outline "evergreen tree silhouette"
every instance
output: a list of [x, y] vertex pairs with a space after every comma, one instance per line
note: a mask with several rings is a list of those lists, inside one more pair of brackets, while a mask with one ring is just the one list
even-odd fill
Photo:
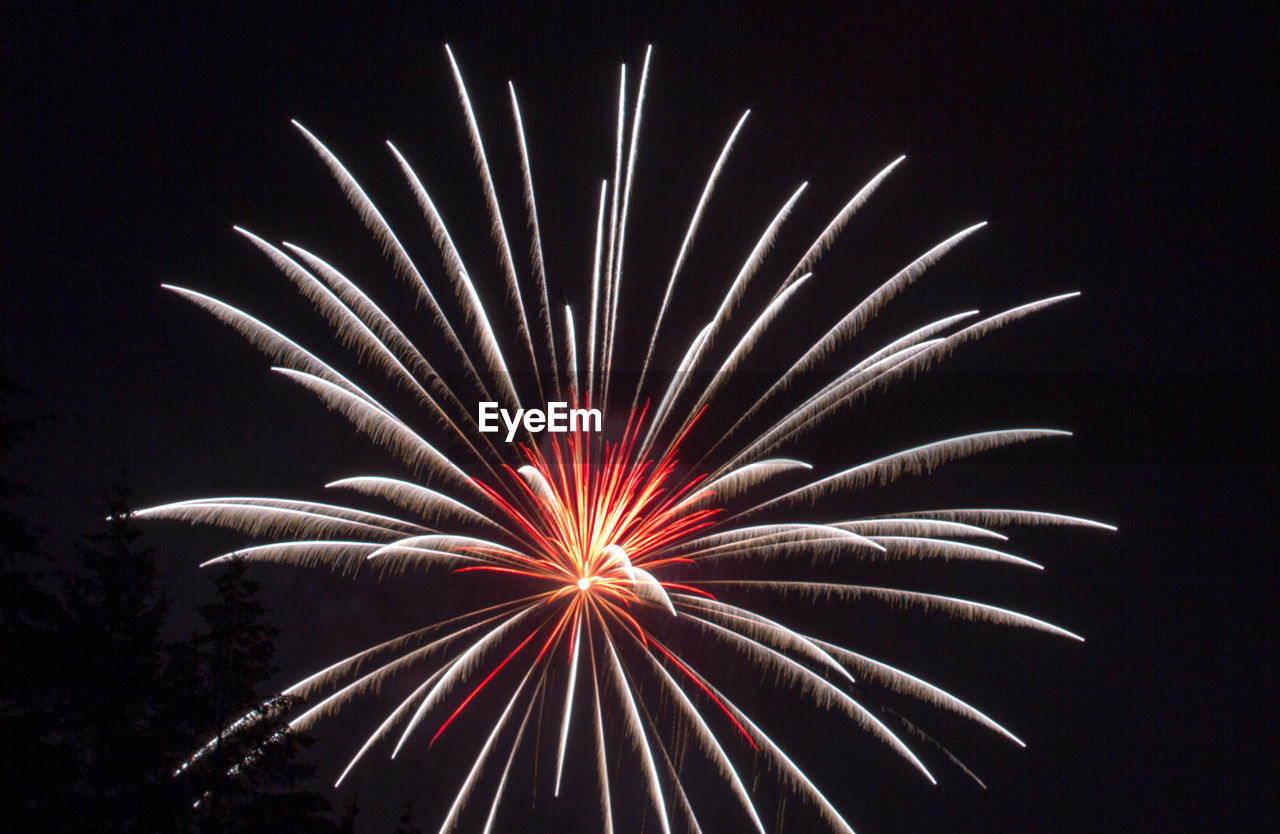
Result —
[[355, 820], [359, 813], [358, 796], [353, 794], [346, 804], [343, 816], [339, 822], [338, 827], [340, 834], [355, 834], [356, 830], [355, 824]]
[[154, 549], [138, 545], [141, 534], [129, 521], [128, 488], [122, 481], [108, 499], [109, 514], [104, 531], [86, 536], [86, 542], [77, 548], [77, 569], [64, 575], [67, 622], [64, 634], [67, 646], [69, 684], [61, 718], [65, 747], [73, 757], [76, 770], [74, 812], [81, 830], [150, 831], [164, 827], [168, 789], [167, 733], [171, 717], [163, 681], [170, 655], [161, 635], [169, 606], [160, 588]]
[[194, 790], [194, 829], [200, 832], [289, 832], [334, 834], [338, 829], [328, 815], [331, 804], [321, 795], [305, 788], [304, 782], [314, 774], [314, 766], [298, 760], [302, 751], [311, 741], [290, 731], [279, 717], [290, 703], [284, 697], [260, 698], [263, 685], [276, 671], [273, 660], [278, 630], [266, 620], [267, 608], [258, 597], [258, 583], [248, 578], [246, 563], [236, 560], [214, 579], [215, 599], [198, 610], [208, 630], [195, 641], [202, 677], [198, 696], [213, 732], [208, 751], [193, 761], [183, 777]]
[[[47, 556], [42, 550], [40, 533], [14, 507], [15, 500], [31, 493], [0, 471], [0, 670], [0, 753], [8, 763], [5, 778], [0, 779], [0, 816], [8, 830], [61, 831], [70, 826], [70, 817], [64, 813], [66, 786], [73, 780], [72, 768], [59, 741], [65, 667], [63, 631], [66, 617], [58, 599], [42, 587]], [[0, 377], [0, 463], [9, 464], [11, 450], [38, 426], [38, 420], [14, 418], [9, 409], [10, 398], [23, 390], [11, 379]]]
[[420, 829], [412, 825], [413, 821], [413, 803], [411, 798], [407, 798], [402, 813], [398, 819], [398, 824], [393, 834], [422, 834]]

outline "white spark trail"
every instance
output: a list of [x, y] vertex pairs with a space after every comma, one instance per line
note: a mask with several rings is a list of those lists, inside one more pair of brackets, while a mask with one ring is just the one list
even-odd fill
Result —
[[458, 791], [446, 817], [439, 830], [439, 834], [444, 834], [455, 827], [458, 815], [472, 792], [483, 767], [489, 756], [501, 731], [505, 726], [518, 699], [530, 677], [534, 667], [530, 667], [511, 697], [476, 758], [462, 788]]
[[[398, 651], [414, 641], [433, 633], [454, 627], [463, 622], [492, 615], [486, 619], [481, 619], [472, 625], [483, 625], [515, 609], [529, 604], [538, 597], [526, 597], [492, 605], [425, 626], [382, 642], [347, 657], [283, 689], [280, 694], [308, 699], [323, 687], [333, 685], [350, 673], [354, 674], [373, 657], [386, 653]], [[445, 636], [457, 636], [466, 632], [472, 626], [466, 626]]]
[[283, 246], [304, 262], [311, 271], [327, 284], [333, 292], [397, 357], [413, 365], [418, 373], [429, 379], [439, 392], [447, 396], [461, 409], [461, 404], [439, 374], [383, 310], [359, 287], [330, 264], [311, 252], [288, 242], [284, 242]]
[[[902, 357], [863, 382], [854, 378], [838, 380], [790, 414], [766, 432], [769, 439], [763, 436], [735, 456], [726, 467], [757, 454], [766, 453], [797, 432], [816, 425], [851, 396], [864, 395], [874, 386], [886, 387], [890, 382], [926, 368], [933, 362], [948, 356], [960, 345], [977, 339], [998, 328], [1051, 305], [1078, 296], [1079, 292], [1072, 292], [1024, 304], [978, 322], [942, 339], [921, 343], [897, 355]], [[788, 435], [781, 429], [782, 423], [795, 424]]]
[[924, 513], [911, 513], [900, 516], [876, 517], [843, 522], [833, 525], [869, 536], [900, 535], [935, 536], [965, 536], [1008, 540], [1008, 536], [986, 528], [954, 521], [938, 520], [929, 517]]
[[424, 403], [432, 407], [448, 420], [434, 400], [383, 341], [366, 325], [364, 321], [315, 276], [278, 248], [249, 231], [237, 226], [234, 230], [246, 238], [269, 258], [278, 269], [296, 285], [301, 293], [315, 304], [347, 346], [355, 349], [358, 358], [375, 357], [376, 363], [392, 378], [416, 392]]
[[779, 293], [791, 286], [801, 274], [809, 272], [847, 225], [855, 212], [861, 208], [884, 179], [906, 158], [904, 154], [896, 159], [883, 169], [864, 185], [835, 216], [798, 262], [779, 289]]
[[843, 834], [855, 834], [853, 829], [827, 798], [777, 744], [722, 692], [703, 677], [691, 669], [691, 673], [721, 702], [730, 713], [747, 731], [753, 742], [764, 749], [770, 764], [782, 771], [794, 786], [799, 786], [801, 794], [814, 803], [825, 821]]
[[[431, 656], [472, 632], [501, 618], [499, 613], [454, 631], [389, 661], [351, 681], [336, 691], [326, 696], [289, 722], [290, 729], [306, 731], [321, 718], [334, 714], [346, 703], [358, 696], [377, 689], [391, 676], [398, 673]], [[379, 648], [398, 649], [411, 640], [422, 636], [429, 629], [420, 629], [383, 644]], [[301, 692], [305, 687], [305, 680], [285, 691]]]
[[625, 709], [625, 726], [637, 751], [642, 754], [641, 761], [645, 775], [650, 800], [658, 813], [659, 824], [664, 834], [671, 834], [670, 826], [654, 760], [632, 692], [611, 640], [606, 642], [611, 663], [610, 668], [619, 698]]
[[664, 419], [674, 400], [691, 364], [702, 348], [710, 332], [712, 326], [709, 322], [698, 333], [684, 355], [678, 367], [674, 378], [665, 390], [640, 450], [642, 456], [647, 452], [654, 435], [651, 428]]
[[565, 349], [568, 365], [567, 371], [569, 392], [572, 392], [572, 399], [576, 402], [581, 393], [579, 385], [578, 362], [578, 355], [576, 345], [576, 339], [571, 305], [566, 304], [564, 309], [565, 315]]
[[[381, 545], [367, 542], [332, 540], [276, 542], [239, 549], [204, 561], [198, 566], [203, 567], [237, 560], [271, 562], [309, 567], [323, 564], [342, 569], [343, 573], [353, 573], [366, 558], [365, 554], [354, 552], [364, 549], [378, 549]], [[454, 557], [456, 561], [466, 557]]]
[[[918, 278], [930, 266], [937, 262], [961, 241], [986, 225], [985, 221], [964, 229], [936, 245], [897, 273], [847, 314], [808, 350], [775, 384], [775, 388], [786, 389], [796, 376], [812, 367], [817, 361], [828, 355], [863, 328], [868, 321], [889, 301]], [[771, 396], [772, 390], [764, 396]]]
[[569, 678], [566, 690], [563, 716], [556, 761], [556, 773], [554, 795], [559, 796], [564, 759], [569, 733], [581, 645], [581, 620], [577, 620], [574, 631], [573, 649], [569, 672]]
[[274, 361], [286, 363], [298, 370], [320, 378], [347, 391], [353, 395], [371, 403], [372, 398], [348, 379], [313, 354], [260, 320], [230, 305], [206, 295], [174, 285], [162, 284], [162, 288], [175, 293], [209, 312], [216, 318], [234, 328], [251, 343]]
[[651, 361], [663, 320], [669, 305], [676, 280], [691, 248], [703, 214], [733, 145], [751, 111], [747, 109], [737, 122], [723, 148], [707, 180], [687, 229], [666, 287], [661, 305], [651, 335], [632, 403], [633, 412], [638, 406], [639, 398]]
[[[481, 346], [482, 356], [492, 372], [502, 386], [503, 392], [513, 406], [520, 407], [520, 401], [504, 355], [497, 341], [488, 315], [478, 295], [466, 266], [456, 248], [441, 215], [412, 167], [392, 143], [387, 142], [410, 186], [431, 228], [433, 238], [440, 250], [446, 273], [452, 281], [457, 297], [463, 306], [465, 317], [471, 322]], [[480, 392], [487, 397], [487, 391]]]
[[507, 284], [508, 299], [514, 304], [518, 317], [518, 336], [523, 339], [527, 348], [533, 374], [541, 397], [542, 386], [538, 370], [538, 362], [533, 346], [511, 251], [476, 118], [461, 73], [451, 50], [446, 44], [445, 49], [455, 81], [459, 97], [463, 107], [474, 158], [479, 172], [491, 220], [491, 234], [499, 250], [499, 258]]
[[641, 568], [633, 568], [634, 580], [634, 590], [639, 597], [664, 608], [674, 617], [678, 614], [665, 588], [652, 574]]
[[333, 786], [340, 787], [342, 782], [373, 745], [387, 736], [391, 728], [400, 722], [408, 711], [428, 690], [436, 684], [449, 667], [443, 667], [431, 675], [392, 711], [366, 740], [341, 773]]
[[[452, 406], [472, 432], [464, 432], [450, 415], [428, 395], [424, 401], [433, 412], [490, 472], [495, 475], [492, 465], [471, 440], [479, 432], [471, 413], [444, 379], [405, 336], [399, 327], [358, 287], [324, 260], [302, 248], [286, 242], [282, 245], [304, 262], [311, 271], [325, 283], [347, 311], [354, 314], [379, 346], [372, 349], [387, 352], [404, 373], [416, 382], [415, 372]], [[500, 457], [485, 435], [480, 436], [494, 457]], [[371, 348], [362, 342], [355, 345], [362, 352]], [[478, 390], [486, 400], [490, 397], [481, 385]]]
[[876, 481], [884, 485], [904, 474], [918, 474], [932, 469], [945, 462], [1014, 443], [1043, 438], [1072, 436], [1070, 432], [1055, 429], [1029, 428], [988, 431], [960, 436], [925, 444], [870, 461], [826, 477], [756, 506], [747, 512], [754, 513], [780, 503], [794, 503], [800, 500], [812, 500], [836, 490], [860, 488]]
[[[838, 524], [792, 523], [782, 523], [743, 527], [690, 539], [673, 550], [683, 555], [712, 553], [717, 550], [745, 548], [749, 545], [757, 548], [764, 545], [790, 546], [796, 544], [809, 544], [824, 540], [842, 541], [854, 546], [884, 552], [884, 546], [867, 537], [842, 528]], [[692, 548], [692, 552], [683, 549]]]
[[764, 332], [775, 319], [792, 295], [811, 277], [806, 274], [777, 295], [755, 321], [730, 353], [690, 410], [681, 430], [687, 428], [693, 418], [718, 392], [720, 388], [734, 373], [756, 345]]
[[604, 826], [604, 834], [613, 834], [612, 808], [601, 707], [600, 685], [595, 660], [594, 640], [592, 630], [587, 628], [589, 652], [591, 660], [596, 762], [596, 769], [599, 786]]
[[454, 482], [474, 488], [470, 479], [460, 468], [419, 435], [375, 401], [360, 398], [341, 387], [319, 377], [286, 368], [274, 367], [276, 371], [307, 388], [317, 395], [327, 407], [342, 414], [376, 443], [388, 448], [416, 471], [425, 469]]
[[1023, 525], [1035, 526], [1044, 525], [1079, 526], [1115, 531], [1117, 527], [1101, 522], [1073, 516], [1047, 512], [1011, 509], [943, 509], [918, 511], [872, 517], [869, 521], [903, 519], [910, 517], [939, 519], [996, 526]]
[[820, 706], [838, 705], [843, 712], [890, 746], [896, 752], [911, 763], [933, 784], [937, 784], [936, 779], [901, 739], [857, 701], [811, 670], [787, 656], [735, 630], [719, 625], [699, 616], [690, 614], [690, 618], [700, 626], [712, 630], [757, 659], [765, 660], [787, 679], [793, 681]]
[[649, 730], [650, 735], [670, 777], [670, 783], [674, 792], [673, 796], [674, 804], [683, 814], [690, 834], [702, 834], [702, 830], [683, 786], [679, 771], [664, 743], [652, 714], [640, 704], [645, 723]]
[[714, 494], [720, 501], [734, 497], [758, 484], [784, 472], [799, 470], [811, 470], [813, 466], [802, 461], [787, 459], [770, 459], [752, 463], [732, 470], [700, 487], [699, 492], [685, 502], [687, 506], [706, 499], [700, 496], [709, 497], [708, 493]]
[[425, 551], [451, 553], [450, 548], [470, 549], [476, 552], [482, 552], [491, 556], [493, 551], [502, 551], [518, 556], [518, 551], [495, 542], [470, 536], [454, 534], [430, 534], [405, 538], [390, 544], [384, 545], [378, 550], [369, 555], [369, 560], [382, 556], [384, 551], [388, 552], [397, 549], [421, 549]]
[[443, 493], [403, 480], [377, 476], [361, 476], [342, 479], [325, 484], [326, 488], [344, 488], [367, 494], [381, 497], [403, 508], [417, 513], [424, 518], [434, 522], [446, 517], [484, 524], [510, 534], [510, 529], [488, 516]]
[[[687, 385], [688, 381], [720, 329], [728, 320], [740, 301], [750, 280], [757, 272], [774, 243], [779, 230], [808, 184], [801, 184], [777, 213], [755, 245], [721, 302], [720, 306], [698, 340], [697, 349], [682, 367], [664, 399], [674, 403]], [[646, 450], [656, 434], [660, 431], [665, 414], [657, 416], [649, 427], [642, 450]]]
[[276, 499], [244, 497], [217, 497], [188, 500], [137, 510], [130, 513], [131, 518], [167, 518], [223, 526], [256, 536], [283, 534], [332, 535], [362, 532], [383, 538], [425, 532], [427, 528], [404, 520], [332, 505]]
[[632, 127], [628, 150], [628, 157], [621, 212], [618, 222], [617, 253], [614, 259], [612, 301], [607, 332], [607, 345], [606, 352], [610, 360], [606, 365], [606, 376], [603, 388], [606, 398], [609, 386], [609, 373], [612, 367], [612, 359], [622, 278], [622, 271], [626, 238], [626, 229], [639, 135], [652, 49], [651, 45], [646, 49], [632, 122]]
[[530, 698], [506, 763], [499, 781], [485, 826], [482, 834], [489, 834], [492, 830], [500, 803], [504, 795], [509, 773], [513, 764], [531, 716], [534, 703], [541, 694], [544, 680], [540, 679], [538, 688]]
[[858, 332], [896, 295], [916, 280], [927, 268], [935, 263], [962, 240], [986, 225], [985, 221], [961, 231], [938, 244], [896, 274], [851, 310], [786, 371], [771, 386], [752, 406], [739, 422], [744, 422], [777, 394], [785, 390], [802, 374], [810, 370]]
[[837, 408], [848, 405], [867, 394], [875, 383], [902, 366], [916, 356], [928, 350], [937, 341], [926, 341], [885, 357], [877, 362], [859, 370], [863, 363], [854, 366], [784, 416], [735, 454], [717, 470], [715, 474], [761, 455], [769, 453], [806, 431], [822, 425], [825, 419]]
[[880, 379], [880, 384], [887, 385], [888, 381], [928, 368], [932, 362], [947, 357], [960, 345], [973, 341], [1007, 324], [1020, 319], [1030, 314], [1066, 300], [1078, 297], [1080, 293], [1075, 291], [1024, 304], [978, 322], [950, 335], [902, 363]]
[[[914, 347], [938, 334], [953, 324], [977, 314], [976, 309], [947, 317], [924, 326], [892, 342], [856, 364], [840, 377], [826, 386], [816, 395], [805, 402], [812, 403], [818, 397], [824, 397], [839, 385], [846, 389], [845, 397], [852, 397], [858, 389], [848, 390], [852, 376], [866, 371], [889, 357], [902, 354], [904, 350]], [[701, 460], [706, 461], [718, 447], [731, 437], [756, 414], [768, 398], [762, 397], [745, 410], [724, 435], [713, 443]], [[793, 410], [774, 426], [807, 408], [802, 406]], [[824, 409], [815, 415], [814, 421], [822, 419], [829, 411]]]
[[611, 319], [614, 263], [618, 228], [619, 196], [622, 185], [622, 163], [624, 148], [626, 105], [626, 64], [620, 66], [620, 74], [614, 174], [612, 181], [612, 193], [610, 203], [608, 248], [603, 275], [604, 293], [601, 326], [601, 361], [598, 369], [601, 386], [601, 403], [605, 404], [604, 382], [611, 357], [611, 337], [609, 326]]
[[866, 595], [886, 602], [918, 607], [924, 610], [936, 610], [970, 619], [1023, 627], [1044, 631], [1082, 642], [1084, 638], [1067, 630], [1033, 617], [996, 606], [964, 599], [914, 591], [881, 587], [822, 582], [730, 580], [702, 580], [701, 585], [731, 585], [739, 588], [773, 590], [785, 593], [795, 592], [810, 597], [856, 599]]
[[[393, 710], [365, 741], [334, 783], [337, 788], [345, 778], [372, 746], [387, 736], [391, 728], [397, 724], [427, 690], [435, 685], [450, 667], [444, 666], [432, 674]], [[369, 654], [387, 647], [396, 648], [408, 637], [415, 637], [444, 624], [436, 624], [380, 645], [347, 659], [336, 666], [360, 659]], [[462, 636], [499, 618], [499, 615], [481, 621], [459, 631], [448, 635], [436, 642], [442, 644]], [[328, 698], [304, 715], [313, 716], [321, 708], [331, 704], [336, 708], [336, 704], [333, 699], [352, 694], [352, 687], [348, 686]], [[375, 684], [381, 679], [377, 676], [398, 663], [412, 662], [413, 657], [407, 655], [362, 679]], [[331, 667], [291, 687], [284, 692], [301, 691], [316, 679], [326, 675], [335, 667]], [[304, 729], [307, 724], [299, 724], [298, 729]], [[491, 608], [476, 613], [487, 613]], [[518, 604], [527, 600], [519, 600]]]
[[684, 690], [651, 653], [644, 651], [643, 655], [651, 664], [676, 700], [687, 723], [693, 727], [695, 737], [703, 749], [712, 756], [719, 771], [726, 779], [738, 801], [750, 817], [757, 831], [764, 834], [765, 830], [742, 780], [723, 747]]
[[778, 650], [787, 649], [798, 653], [843, 677], [850, 683], [855, 683], [853, 676], [813, 640], [775, 621], [750, 611], [719, 601], [683, 594], [676, 594], [681, 604], [699, 609], [702, 614], [718, 620], [721, 624], [734, 623], [734, 628], [742, 634], [758, 642], [768, 641]]
[[903, 556], [918, 557], [939, 557], [943, 559], [952, 559], [983, 560], [1001, 562], [1043, 570], [1042, 565], [1006, 552], [967, 543], [924, 537], [913, 536], [875, 535], [872, 539], [886, 546], [889, 555], [895, 559]]
[[594, 256], [592, 261], [591, 298], [587, 340], [587, 354], [588, 358], [585, 407], [592, 408], [596, 371], [597, 326], [600, 298], [600, 279], [603, 236], [603, 227], [608, 186], [608, 181], [602, 181], [601, 185], [596, 230], [596, 240]]
[[362, 188], [332, 152], [298, 121], [293, 119], [293, 124], [319, 155], [366, 226], [382, 245], [384, 254], [391, 258], [397, 275], [412, 278], [411, 283], [420, 298], [426, 301], [438, 326], [443, 330], [451, 346], [461, 359], [473, 381], [483, 389], [481, 379], [468, 354], [428, 286], [400, 242], [375, 206], [369, 199]]
[[540, 317], [544, 325], [545, 339], [553, 381], [553, 395], [559, 394], [561, 387], [552, 323], [539, 224], [532, 178], [532, 173], [522, 119], [513, 83], [508, 82], [508, 86], [519, 148], [528, 227], [531, 235], [530, 250], [534, 278], [540, 295]]
[[535, 496], [545, 503], [546, 508], [553, 513], [561, 507], [561, 503], [551, 486], [541, 472], [533, 466], [524, 465], [517, 468], [517, 472], [526, 482]]
[[969, 718], [1006, 737], [1022, 747], [1026, 747], [1025, 743], [1006, 728], [969, 704], [940, 688], [902, 670], [831, 643], [811, 638], [816, 643], [842, 662], [847, 664], [868, 679], [875, 680], [891, 690], [907, 694], [918, 699]]
[[411, 734], [431, 708], [450, 692], [452, 688], [474, 669], [481, 655], [535, 609], [527, 608], [515, 614], [475, 642], [446, 667], [408, 723], [392, 753], [392, 758], [396, 757]]
[[880, 350], [872, 354], [851, 369], [854, 373], [859, 372], [889, 356], [900, 353], [907, 349], [926, 342], [952, 325], [978, 314], [979, 310], [971, 310], [949, 316], [931, 323], [911, 332], [889, 344]]

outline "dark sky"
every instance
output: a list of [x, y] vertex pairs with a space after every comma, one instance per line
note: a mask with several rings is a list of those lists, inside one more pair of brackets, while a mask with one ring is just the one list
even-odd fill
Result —
[[[622, 341], [640, 343], [706, 173], [742, 109], [753, 109], [688, 268], [663, 361], [672, 364], [773, 213], [801, 181], [810, 184], [747, 304], [757, 306], [845, 199], [898, 153], [908, 155], [820, 265], [808, 304], [755, 370], [775, 369], [843, 310], [933, 243], [980, 219], [991, 222], [890, 306], [875, 340], [972, 306], [991, 311], [1077, 288], [1084, 296], [988, 337], [939, 369], [854, 410], [802, 452], [828, 471], [943, 436], [1023, 424], [1068, 427], [1075, 438], [1015, 448], [865, 497], [857, 513], [989, 502], [1087, 515], [1120, 525], [1119, 533], [1015, 530], [1013, 550], [1048, 565], [1044, 574], [905, 567], [905, 578], [1027, 610], [1087, 636], [1085, 645], [883, 611], [845, 623], [852, 647], [875, 646], [1003, 719], [1030, 744], [1024, 751], [944, 717], [931, 727], [991, 788], [983, 792], [931, 748], [943, 785], [933, 789], [856, 732], [827, 732], [833, 716], [783, 705], [770, 726], [788, 726], [812, 773], [859, 831], [1231, 830], [1252, 823], [1276, 774], [1264, 711], [1276, 653], [1263, 617], [1278, 588], [1263, 499], [1276, 474], [1268, 443], [1275, 237], [1273, 20], [1247, 10], [1203, 12], [1156, 4], [1101, 10], [1034, 5], [996, 13], [921, 5], [654, 11], [454, 4], [316, 5], [29, 5], [9, 12], [4, 60], [5, 214], [0, 292], [0, 371], [28, 388], [18, 412], [55, 417], [4, 466], [42, 496], [29, 507], [57, 553], [94, 525], [111, 482], [127, 468], [140, 506], [202, 495], [249, 494], [325, 498], [322, 483], [352, 474], [394, 474], [393, 462], [287, 382], [236, 335], [159, 287], [168, 281], [247, 307], [300, 340], [341, 356], [309, 304], [230, 228], [235, 224], [327, 254], [425, 334], [427, 326], [290, 118], [304, 122], [348, 164], [443, 287], [427, 232], [383, 141], [394, 140], [430, 187], [492, 307], [502, 298], [483, 206], [443, 46], [450, 43], [467, 79], [518, 252], [525, 246], [505, 81], [516, 82], [528, 136], [553, 299], [584, 309], [599, 180], [610, 176], [618, 64], [637, 71], [648, 43], [655, 45], [634, 193]], [[282, 630], [282, 680], [295, 678], [378, 638], [433, 604], [431, 582], [400, 588], [283, 568], [261, 572]], [[462, 772], [463, 746], [391, 766], [373, 759], [356, 781], [369, 823], [383, 823], [408, 791], [433, 818]], [[146, 531], [159, 550], [181, 629], [205, 587], [194, 566], [242, 539], [159, 522]], [[588, 799], [547, 800], [543, 786], [533, 824], [556, 830], [590, 819]], [[314, 752], [327, 779], [343, 762], [360, 721], [322, 734]], [[733, 417], [752, 401], [747, 383], [722, 408]], [[813, 824], [793, 799], [788, 831]]]

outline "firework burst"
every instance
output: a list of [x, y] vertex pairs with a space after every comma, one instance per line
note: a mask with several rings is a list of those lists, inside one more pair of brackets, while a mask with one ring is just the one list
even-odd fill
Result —
[[[603, 829], [614, 830], [608, 750], [631, 749], [660, 828], [700, 829], [681, 777], [682, 749], [691, 743], [717, 768], [751, 828], [766, 831], [740, 769], [744, 755], [766, 763], [835, 830], [851, 831], [841, 813], [783, 749], [735, 703], [731, 681], [676, 651], [671, 635], [728, 649], [763, 673], [775, 674], [800, 700], [836, 710], [888, 745], [931, 782], [930, 771], [895, 731], [853, 696], [854, 680], [865, 680], [964, 716], [1022, 745], [1010, 731], [964, 701], [900, 669], [789, 627], [730, 600], [754, 593], [849, 602], [868, 597], [972, 619], [1079, 637], [1039, 619], [983, 603], [913, 590], [827, 581], [795, 569], [821, 556], [845, 562], [880, 556], [982, 560], [1039, 567], [990, 545], [1004, 540], [998, 526], [1054, 524], [1113, 529], [1107, 525], [1061, 514], [1011, 509], [937, 509], [832, 521], [810, 520], [816, 498], [854, 490], [999, 446], [1068, 433], [1042, 428], [1005, 429], [942, 439], [829, 473], [775, 453], [876, 389], [914, 374], [996, 328], [1076, 294], [1053, 296], [980, 319], [973, 310], [924, 325], [831, 372], [844, 347], [888, 301], [981, 224], [944, 239], [894, 275], [831, 326], [735, 418], [726, 415], [717, 397], [810, 279], [810, 269], [901, 157], [859, 188], [781, 281], [771, 300], [744, 327], [734, 317], [804, 186], [787, 199], [732, 279], [711, 319], [694, 335], [669, 383], [655, 384], [655, 347], [704, 212], [747, 115], [737, 122], [708, 177], [667, 280], [634, 389], [621, 390], [614, 371], [627, 225], [649, 60], [646, 54], [634, 107], [627, 106], [626, 67], [621, 74], [613, 177], [600, 185], [594, 260], [583, 318], [551, 307], [529, 160], [515, 90], [510, 88], [530, 240], [532, 295], [522, 286], [477, 123], [458, 66], [449, 54], [498, 251], [508, 310], [491, 317], [432, 197], [400, 151], [390, 147], [430, 227], [454, 301], [445, 304], [357, 181], [312, 133], [297, 125], [426, 310], [448, 351], [431, 361], [359, 287], [314, 253], [241, 230], [319, 310], [351, 350], [414, 399], [414, 420], [404, 419], [321, 358], [248, 313], [189, 289], [167, 287], [234, 327], [277, 362], [276, 371], [305, 388], [403, 461], [410, 477], [354, 476], [327, 485], [387, 500], [396, 516], [320, 502], [246, 497], [201, 498], [141, 510], [136, 516], [215, 524], [276, 540], [215, 557], [353, 569], [367, 564], [395, 576], [406, 570], [443, 569], [462, 582], [494, 582], [500, 601], [388, 640], [337, 662], [284, 690], [300, 704], [288, 725], [301, 731], [400, 674], [416, 685], [368, 736], [338, 777], [339, 783], [380, 743], [396, 755], [413, 736], [432, 744], [461, 716], [488, 731], [440, 829], [450, 830], [487, 785], [484, 831], [493, 826], [518, 753], [537, 735], [553, 735], [555, 787], [559, 794], [571, 732], [584, 733], [592, 747]], [[513, 444], [485, 429], [475, 407], [480, 401], [533, 410], [559, 401], [604, 413], [604, 432], [584, 426], [538, 438], [531, 420], [511, 424]], [[467, 713], [481, 692], [502, 692], [498, 717]], [[686, 440], [695, 422], [716, 426], [716, 443], [691, 450]], [[766, 560], [792, 572], [784, 579], [757, 570]], [[542, 722], [543, 702], [558, 706], [551, 722]], [[448, 440], [458, 455], [445, 454], [431, 433]], [[762, 420], [771, 401], [783, 416]], [[450, 383], [438, 368], [459, 371]]]

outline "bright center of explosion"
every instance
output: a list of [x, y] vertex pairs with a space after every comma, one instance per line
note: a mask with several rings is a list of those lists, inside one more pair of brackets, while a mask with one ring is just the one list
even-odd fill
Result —
[[577, 580], [577, 586], [580, 591], [586, 591], [589, 589], [591, 582], [587, 577], [582, 577]]

